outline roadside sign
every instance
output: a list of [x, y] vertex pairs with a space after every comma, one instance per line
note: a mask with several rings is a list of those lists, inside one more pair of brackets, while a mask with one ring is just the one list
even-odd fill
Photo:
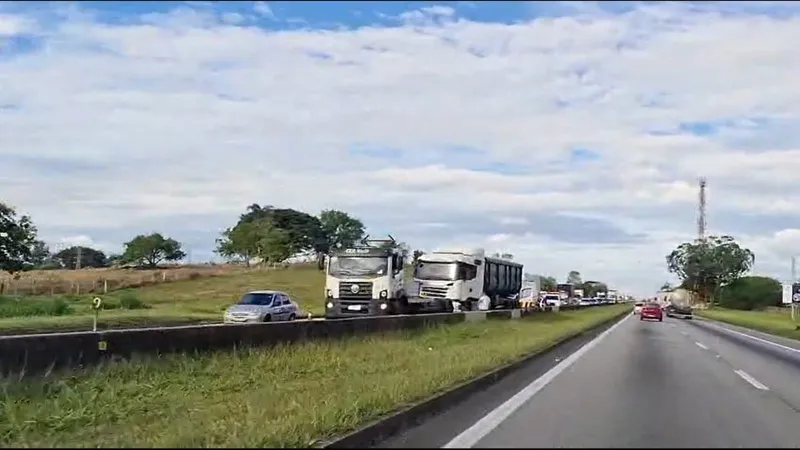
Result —
[[791, 287], [792, 299], [792, 303], [799, 304], [800, 304], [800, 283], [793, 283]]
[[793, 286], [785, 282], [782, 286], [782, 304], [787, 305], [793, 303]]

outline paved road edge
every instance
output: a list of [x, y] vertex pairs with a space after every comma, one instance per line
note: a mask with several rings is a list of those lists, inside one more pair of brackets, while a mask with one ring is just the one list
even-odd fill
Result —
[[441, 413], [475, 393], [532, 363], [545, 354], [569, 343], [579, 340], [582, 346], [604, 331], [631, 314], [630, 308], [587, 329], [567, 335], [548, 346], [526, 355], [516, 361], [494, 369], [485, 374], [454, 387], [415, 404], [389, 414], [342, 436], [321, 443], [317, 448], [369, 448], [422, 422], [427, 418]]

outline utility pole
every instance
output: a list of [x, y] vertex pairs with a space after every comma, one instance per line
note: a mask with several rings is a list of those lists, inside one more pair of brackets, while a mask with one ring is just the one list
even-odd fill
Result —
[[704, 241], [706, 237], [706, 229], [707, 225], [706, 220], [706, 190], [707, 182], [705, 177], [701, 177], [699, 180], [699, 196], [698, 209], [697, 226], [698, 240]]
[[791, 262], [791, 283], [793, 283], [797, 282], [796, 265], [796, 257], [792, 255]]

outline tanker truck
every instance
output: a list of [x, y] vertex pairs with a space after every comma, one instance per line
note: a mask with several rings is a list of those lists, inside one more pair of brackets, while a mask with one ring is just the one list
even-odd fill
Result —
[[693, 315], [692, 300], [693, 292], [683, 289], [675, 289], [675, 290], [665, 293], [665, 299], [667, 303], [666, 312], [667, 317], [671, 317], [688, 319], [692, 319]]

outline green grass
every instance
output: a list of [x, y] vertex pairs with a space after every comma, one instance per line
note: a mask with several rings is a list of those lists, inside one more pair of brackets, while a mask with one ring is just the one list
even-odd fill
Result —
[[[133, 326], [196, 323], [221, 321], [224, 309], [234, 303], [248, 290], [263, 289], [283, 290], [295, 299], [304, 311], [317, 315], [324, 314], [323, 298], [325, 275], [313, 265], [298, 265], [283, 269], [270, 269], [157, 284], [134, 289], [116, 290], [100, 296], [104, 302], [104, 310], [100, 312], [99, 328], [116, 328]], [[30, 296], [0, 300], [0, 334], [47, 331], [86, 329], [91, 328], [92, 320], [91, 300], [95, 295], [63, 295], [59, 296]], [[62, 307], [61, 314], [52, 313]], [[6, 308], [6, 304], [15, 306]]]
[[700, 310], [696, 311], [695, 314], [704, 317], [780, 336], [800, 340], [800, 332], [792, 321], [790, 310], [774, 311], [746, 311], [715, 308], [714, 309]]
[[303, 447], [317, 441], [339, 435], [402, 406], [411, 404], [533, 351], [544, 349], [567, 335], [581, 331], [630, 309], [628, 304], [541, 315], [519, 320], [473, 322], [432, 328], [416, 332], [397, 332], [374, 337], [310, 343], [266, 349], [242, 349], [236, 352], [220, 352], [199, 356], [174, 356], [113, 363], [96, 369], [52, 375], [46, 379], [5, 380], [0, 391], [0, 446], [7, 447]]

